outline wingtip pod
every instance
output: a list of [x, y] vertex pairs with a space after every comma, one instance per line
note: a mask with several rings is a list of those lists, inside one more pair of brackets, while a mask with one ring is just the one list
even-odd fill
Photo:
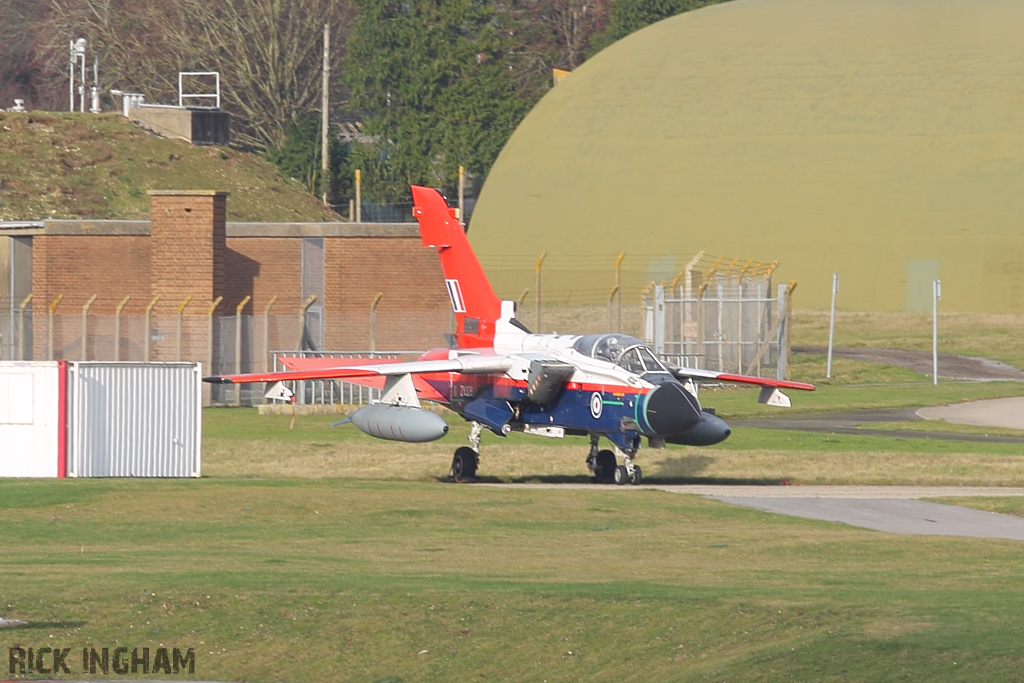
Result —
[[455, 213], [437, 190], [419, 186], [411, 186], [414, 205], [413, 213], [419, 223], [423, 244], [437, 249], [444, 275], [446, 288], [457, 320], [456, 344], [459, 348], [492, 346], [494, 338], [496, 322], [501, 315], [501, 301], [495, 294], [477, 258]]

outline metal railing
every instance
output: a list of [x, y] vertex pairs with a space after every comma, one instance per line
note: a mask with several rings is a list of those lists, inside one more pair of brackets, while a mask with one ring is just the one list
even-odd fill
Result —
[[[364, 405], [380, 399], [381, 389], [337, 380], [301, 380], [286, 383], [295, 394], [296, 402], [301, 405], [324, 404]], [[412, 360], [421, 355], [423, 351], [395, 351], [382, 353], [367, 351], [335, 351], [313, 352], [273, 351], [275, 371], [283, 371], [287, 369], [282, 361], [282, 357], [323, 358], [338, 359], [339, 365], [350, 359], [391, 361]]]

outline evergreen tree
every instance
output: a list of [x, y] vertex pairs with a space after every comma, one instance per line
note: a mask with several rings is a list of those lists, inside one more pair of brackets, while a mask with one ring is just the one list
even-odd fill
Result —
[[320, 198], [326, 189], [329, 203], [344, 212], [352, 195], [352, 170], [349, 158], [349, 146], [341, 142], [335, 134], [329, 137], [329, 163], [327, 177], [323, 177], [321, 157], [321, 122], [319, 114], [315, 112], [295, 118], [286, 125], [282, 142], [266, 154], [267, 160], [276, 165], [287, 175], [302, 182], [310, 193]]
[[352, 90], [352, 103], [362, 115], [367, 142], [354, 145], [354, 163], [364, 171], [366, 197], [381, 202], [408, 200], [408, 184], [425, 184], [453, 192], [457, 185], [457, 167], [463, 165], [479, 180], [486, 174], [509, 135], [543, 91], [538, 79], [520, 79], [514, 51], [516, 36], [507, 24], [512, 14], [500, 11], [493, 0], [356, 0], [357, 23], [349, 39], [346, 78]]

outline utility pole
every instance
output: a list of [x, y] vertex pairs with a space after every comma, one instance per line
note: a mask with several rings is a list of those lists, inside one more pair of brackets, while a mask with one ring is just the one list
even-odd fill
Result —
[[329, 140], [329, 85], [330, 63], [329, 59], [330, 43], [330, 29], [329, 24], [324, 24], [323, 50], [322, 98], [321, 145], [321, 177], [322, 199], [324, 205], [328, 206], [328, 198]]

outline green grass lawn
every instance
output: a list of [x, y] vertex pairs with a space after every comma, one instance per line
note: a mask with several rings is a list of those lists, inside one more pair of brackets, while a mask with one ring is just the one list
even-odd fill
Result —
[[274, 480], [0, 482], [2, 558], [4, 616], [30, 621], [30, 627], [0, 632], [9, 647], [193, 647], [197, 678], [258, 681], [392, 680], [1018, 680], [1024, 659], [1019, 647], [1024, 628], [1019, 542], [891, 535], [737, 508], [691, 496], [610, 486], [568, 491], [507, 490], [428, 483], [319, 478]]
[[[431, 444], [383, 443], [348, 427], [330, 428], [337, 415], [280, 415], [259, 416], [254, 409], [211, 409], [204, 411], [203, 480], [128, 480], [0, 481], [0, 616], [29, 622], [27, 627], [0, 630], [5, 647], [67, 647], [72, 673], [81, 677], [81, 648], [193, 648], [194, 679], [262, 682], [516, 680], [539, 681], [1013, 681], [1024, 671], [1024, 546], [1012, 541], [897, 535], [738, 508], [699, 497], [636, 487], [595, 486], [584, 489], [506, 489], [445, 483], [451, 452], [467, 438], [466, 424], [452, 416], [450, 436]], [[1024, 449], [1013, 444], [741, 428], [720, 446], [641, 451], [646, 481], [666, 483], [921, 484], [1023, 485]], [[860, 364], [844, 369], [846, 377], [809, 393], [793, 391], [794, 413], [919, 406], [1023, 394], [1020, 383], [931, 383], [921, 376]], [[586, 440], [484, 435], [481, 473], [485, 481], [586, 482]], [[781, 414], [756, 404], [756, 389], [705, 389], [701, 399], [728, 420]], [[1024, 514], [1024, 499], [992, 498], [957, 502], [1008, 514]], [[939, 423], [925, 428], [969, 432], [969, 428]], [[137, 671], [131, 679], [169, 677]]]
[[[596, 486], [583, 490], [498, 489], [442, 483], [452, 449], [466, 437], [465, 426], [453, 420], [453, 435], [435, 444], [392, 444], [371, 439], [349, 427], [328, 428], [334, 416], [299, 415], [292, 430], [289, 415], [259, 416], [248, 408], [204, 411], [204, 480], [0, 481], [0, 615], [29, 622], [27, 627], [0, 631], [6, 647], [70, 647], [72, 672], [81, 675], [81, 648], [194, 648], [196, 674], [177, 678], [251, 681], [596, 680], [732, 681], [1019, 680], [1024, 664], [1024, 584], [1019, 542], [895, 535], [738, 508], [702, 498], [633, 487]], [[744, 429], [720, 446], [643, 451], [647, 479], [670, 482], [925, 483], [1021, 484], [1024, 480], [1024, 458], [1016, 445]], [[584, 481], [585, 439], [548, 440], [515, 435], [506, 440], [485, 436], [482, 469], [487, 479], [514, 481]], [[1016, 514], [1024, 511], [1019, 501], [989, 498], [971, 505]], [[894, 390], [893, 402], [916, 401], [934, 387]], [[866, 388], [851, 395], [850, 404], [872, 405], [880, 400]]]

